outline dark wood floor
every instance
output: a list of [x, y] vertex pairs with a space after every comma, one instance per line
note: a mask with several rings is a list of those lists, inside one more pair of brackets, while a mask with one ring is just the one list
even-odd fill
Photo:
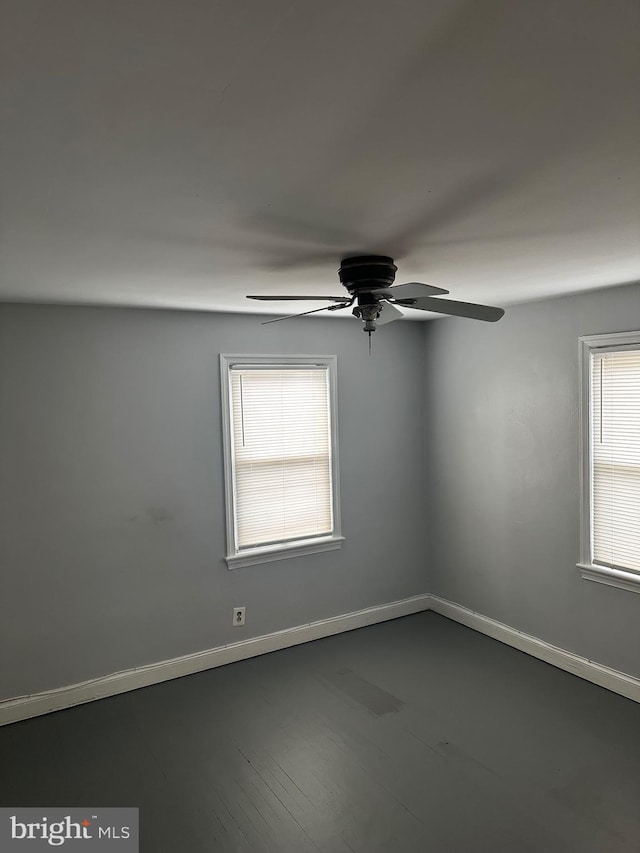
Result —
[[536, 851], [543, 853], [617, 853], [640, 850], [640, 706], [429, 612], [333, 637], [0, 729], [0, 804], [20, 806], [140, 806], [142, 853], [210, 853], [214, 851], [406, 853], [485, 853]]

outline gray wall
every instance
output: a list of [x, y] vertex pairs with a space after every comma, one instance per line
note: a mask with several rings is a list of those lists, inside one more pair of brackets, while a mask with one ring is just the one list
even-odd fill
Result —
[[[583, 581], [576, 566], [579, 544], [577, 336], [640, 328], [640, 285], [514, 307], [496, 325], [457, 320], [389, 325], [376, 334], [372, 359], [355, 321], [306, 319], [262, 327], [256, 317], [148, 310], [0, 305], [0, 699], [44, 690], [427, 591], [438, 594], [561, 647], [629, 673], [640, 675], [640, 595]], [[229, 572], [224, 561], [224, 512], [218, 366], [219, 351], [337, 353], [344, 549]], [[231, 607], [247, 605], [247, 627], [231, 627]], [[425, 549], [425, 483], [429, 542]]]
[[640, 677], [640, 595], [582, 580], [576, 565], [579, 558], [579, 479], [578, 336], [640, 329], [640, 284], [509, 308], [504, 319], [495, 325], [448, 319], [426, 325], [426, 423], [429, 591], [565, 649]]
[[[426, 592], [424, 521], [424, 385], [422, 377], [423, 326], [405, 322], [376, 332], [373, 356], [367, 357], [367, 341], [355, 321], [306, 319], [262, 327], [258, 317], [148, 310], [4, 305], [0, 309], [0, 695], [5, 698], [55, 687], [421, 593]], [[343, 531], [347, 538], [343, 550], [228, 571], [225, 562], [223, 482], [218, 352], [335, 353], [338, 357], [339, 424]], [[248, 607], [246, 628], [231, 627], [231, 610], [236, 604]]]

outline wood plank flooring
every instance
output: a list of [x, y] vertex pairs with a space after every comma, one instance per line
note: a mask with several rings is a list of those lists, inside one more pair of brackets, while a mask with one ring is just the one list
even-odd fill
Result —
[[640, 850], [640, 706], [431, 613], [423, 613], [307, 644], [0, 729], [0, 805], [139, 806], [142, 853], [244, 853], [250, 851], [281, 853], [446, 853], [626, 853]]

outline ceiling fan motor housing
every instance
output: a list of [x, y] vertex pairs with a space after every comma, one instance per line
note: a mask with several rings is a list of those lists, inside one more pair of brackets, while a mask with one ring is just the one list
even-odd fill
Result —
[[364, 292], [391, 286], [395, 279], [397, 267], [391, 257], [370, 255], [346, 258], [342, 260], [338, 272], [341, 283], [352, 295]]

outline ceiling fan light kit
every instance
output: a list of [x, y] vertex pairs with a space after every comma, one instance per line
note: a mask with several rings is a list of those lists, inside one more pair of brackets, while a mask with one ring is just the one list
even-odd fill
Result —
[[377, 327], [399, 319], [404, 315], [394, 305], [409, 307], [420, 310], [493, 322], [499, 320], [504, 314], [504, 309], [459, 301], [438, 299], [440, 295], [449, 293], [448, 290], [418, 282], [394, 285], [397, 268], [392, 257], [379, 255], [362, 255], [342, 259], [338, 272], [340, 282], [349, 293], [349, 297], [322, 296], [270, 296], [252, 295], [247, 298], [265, 301], [308, 301], [324, 300], [333, 304], [309, 311], [264, 322], [268, 323], [322, 311], [333, 311], [353, 306], [352, 314], [362, 321], [364, 331], [368, 333], [370, 346], [371, 334]]

